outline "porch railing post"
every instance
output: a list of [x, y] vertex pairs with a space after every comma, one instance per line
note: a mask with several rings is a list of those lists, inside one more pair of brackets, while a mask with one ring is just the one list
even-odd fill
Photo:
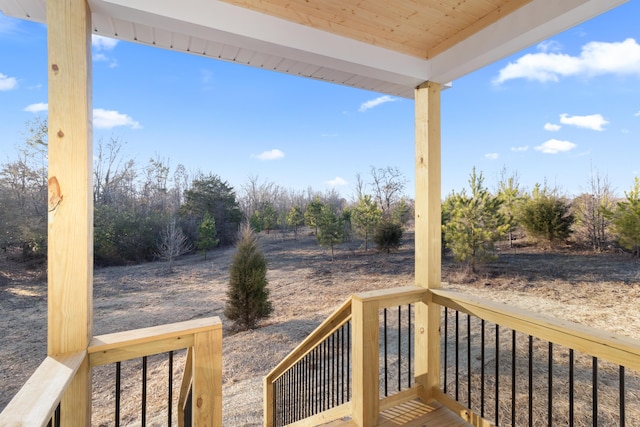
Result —
[[208, 331], [195, 334], [192, 355], [193, 383], [192, 406], [192, 420], [195, 427], [211, 426], [222, 427], [222, 327], [218, 324], [218, 328]]
[[352, 325], [353, 331], [352, 340], [353, 386], [352, 405], [353, 419], [359, 427], [366, 427], [376, 425], [379, 412], [379, 311], [377, 301], [363, 301], [359, 296], [354, 296], [352, 303]]
[[[415, 281], [417, 286], [433, 289], [440, 287], [441, 277], [441, 147], [440, 96], [441, 84], [426, 81], [415, 90], [415, 180], [416, 184], [415, 207]], [[415, 369], [416, 382], [422, 386], [422, 399], [426, 401], [432, 397], [432, 391], [440, 387], [440, 309], [428, 299], [422, 303], [416, 304], [415, 346], [416, 350]]]

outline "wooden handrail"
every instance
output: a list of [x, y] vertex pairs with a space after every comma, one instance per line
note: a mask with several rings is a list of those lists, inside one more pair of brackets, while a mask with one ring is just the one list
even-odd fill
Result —
[[438, 289], [428, 290], [434, 303], [460, 311], [535, 337], [582, 352], [630, 369], [640, 371], [640, 341], [631, 338], [600, 330], [565, 320], [559, 319], [493, 302], [477, 297], [453, 291]]
[[182, 322], [98, 336], [93, 338], [88, 349], [91, 366], [98, 366], [160, 353], [193, 347], [195, 334], [223, 328], [219, 317], [210, 317]]
[[351, 316], [351, 298], [349, 298], [331, 315], [326, 319], [276, 366], [265, 378], [272, 382], [276, 380], [288, 369], [301, 359], [314, 348], [318, 344], [331, 335], [337, 329], [350, 320]]
[[51, 419], [55, 410], [74, 376], [87, 355], [86, 350], [47, 357], [0, 414], [0, 426], [7, 427], [30, 426], [45, 426]]

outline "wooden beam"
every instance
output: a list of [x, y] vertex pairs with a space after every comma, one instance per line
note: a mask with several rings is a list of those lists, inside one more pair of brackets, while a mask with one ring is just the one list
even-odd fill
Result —
[[[93, 240], [92, 165], [91, 40], [91, 15], [86, 0], [58, 0], [47, 2], [48, 60], [49, 150], [48, 278], [48, 355], [86, 350], [92, 334]], [[62, 401], [62, 425], [90, 425], [91, 381], [89, 363], [84, 360]]]
[[[415, 140], [416, 157], [415, 172], [416, 191], [415, 202], [415, 280], [417, 286], [432, 289], [439, 288], [441, 279], [441, 188], [440, 83], [426, 82], [415, 90]], [[439, 330], [440, 308], [432, 303], [417, 303], [416, 308], [416, 320], [415, 341], [416, 349], [423, 349], [427, 351], [416, 351], [415, 370], [416, 382], [423, 386], [424, 393], [422, 397], [426, 402], [430, 397], [431, 388], [439, 386], [440, 358], [440, 334]]]

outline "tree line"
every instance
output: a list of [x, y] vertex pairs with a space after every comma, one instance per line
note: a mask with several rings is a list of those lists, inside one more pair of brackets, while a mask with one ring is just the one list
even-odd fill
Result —
[[485, 184], [483, 174], [473, 168], [469, 178], [469, 188], [458, 192], [454, 191], [445, 198], [442, 207], [442, 234], [443, 250], [450, 250], [455, 260], [475, 272], [478, 264], [496, 258], [495, 244], [502, 239], [513, 245], [515, 235], [548, 247], [569, 241], [587, 247], [596, 252], [614, 249], [628, 251], [634, 256], [640, 256], [640, 181], [637, 176], [629, 191], [624, 192], [624, 198], [616, 198], [607, 178], [593, 171], [587, 182], [587, 191], [571, 199], [563, 194], [557, 187], [550, 187], [545, 182], [535, 184], [531, 191], [526, 191], [520, 186], [517, 173], [508, 174], [503, 168], [496, 192], [491, 193]]
[[[366, 183], [358, 176], [357, 203], [349, 203], [333, 189], [322, 193], [309, 188], [303, 191], [290, 190], [252, 175], [238, 191], [217, 174], [188, 171], [184, 164], [171, 168], [169, 159], [153, 158], [142, 164], [123, 155], [124, 144], [118, 137], [96, 143], [93, 175], [94, 235], [94, 258], [97, 265], [116, 265], [163, 259], [171, 263], [182, 254], [199, 251], [205, 254], [214, 247], [233, 244], [242, 223], [247, 221], [255, 231], [276, 232], [297, 237], [301, 226], [305, 225], [313, 229], [319, 243], [333, 249], [337, 244], [362, 236], [366, 250], [370, 245], [379, 222], [403, 224], [411, 217], [411, 201], [402, 196], [406, 180], [397, 168], [371, 168], [371, 180]], [[19, 247], [24, 258], [46, 257], [47, 221], [47, 121], [39, 119], [27, 124], [26, 141], [17, 149], [18, 157], [0, 165], [0, 247], [6, 250], [11, 247]]]
[[[389, 252], [400, 245], [403, 228], [413, 217], [413, 201], [404, 195], [407, 180], [396, 167], [371, 167], [367, 177], [356, 175], [356, 190], [350, 202], [333, 190], [322, 193], [309, 188], [303, 191], [291, 190], [251, 175], [238, 190], [214, 173], [190, 172], [183, 164], [172, 168], [168, 159], [152, 158], [142, 164], [124, 156], [122, 140], [112, 138], [97, 143], [94, 159], [94, 257], [97, 265], [114, 265], [163, 259], [169, 261], [170, 268], [175, 257], [199, 250], [205, 257], [208, 250], [234, 243], [241, 224], [246, 221], [255, 232], [279, 233], [297, 238], [302, 226], [309, 227], [320, 245], [328, 247], [333, 258], [335, 247], [346, 242], [353, 248], [361, 247], [367, 252], [372, 245]], [[469, 177], [469, 188], [447, 195], [442, 204], [442, 232], [443, 250], [450, 250], [456, 260], [473, 270], [482, 262], [496, 258], [495, 243], [506, 239], [511, 245], [517, 235], [549, 246], [570, 239], [599, 252], [614, 246], [640, 256], [640, 184], [637, 179], [623, 198], [616, 198], [607, 179], [594, 172], [588, 180], [586, 192], [571, 199], [543, 182], [526, 192], [521, 186], [516, 172], [509, 175], [504, 169], [494, 192], [488, 190], [482, 174], [474, 169]], [[27, 123], [25, 141], [18, 149], [16, 158], [0, 165], [0, 248], [19, 247], [25, 258], [46, 256], [47, 216], [47, 127], [45, 119]]]

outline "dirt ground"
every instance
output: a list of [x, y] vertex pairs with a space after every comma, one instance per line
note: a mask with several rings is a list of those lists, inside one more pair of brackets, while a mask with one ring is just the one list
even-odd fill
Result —
[[[213, 250], [204, 261], [202, 255], [192, 255], [177, 261], [174, 273], [168, 273], [166, 264], [161, 262], [133, 266], [96, 269], [94, 283], [94, 335], [102, 334], [211, 316], [220, 316], [224, 324], [223, 365], [224, 426], [253, 426], [262, 424], [262, 378], [274, 366], [328, 315], [350, 295], [362, 291], [413, 284], [413, 232], [406, 232], [401, 250], [388, 255], [371, 250], [367, 253], [355, 244], [343, 244], [336, 252], [336, 259], [332, 262], [329, 250], [318, 246], [314, 237], [305, 232], [294, 239], [293, 235], [261, 234], [260, 241], [269, 264], [268, 279], [274, 310], [273, 316], [256, 330], [234, 334], [223, 315], [229, 267], [233, 252], [232, 248]], [[552, 250], [541, 250], [528, 244], [513, 248], [503, 247], [498, 260], [485, 266], [475, 275], [465, 274], [448, 255], [443, 258], [443, 286], [530, 310], [560, 317], [598, 328], [640, 339], [640, 317], [636, 314], [640, 298], [640, 263], [624, 254], [614, 253], [595, 254], [566, 247]], [[3, 252], [0, 256], [0, 362], [0, 411], [46, 356], [46, 276], [43, 266], [25, 264], [16, 260], [15, 254]], [[104, 368], [94, 372], [94, 425], [109, 425], [114, 403], [103, 403], [112, 398], [111, 374]], [[176, 368], [175, 377], [179, 379], [184, 354], [178, 353], [174, 364]], [[157, 361], [149, 371], [160, 370], [167, 361]], [[166, 425], [166, 420], [152, 418], [151, 425]], [[133, 418], [124, 425], [140, 423]]]

